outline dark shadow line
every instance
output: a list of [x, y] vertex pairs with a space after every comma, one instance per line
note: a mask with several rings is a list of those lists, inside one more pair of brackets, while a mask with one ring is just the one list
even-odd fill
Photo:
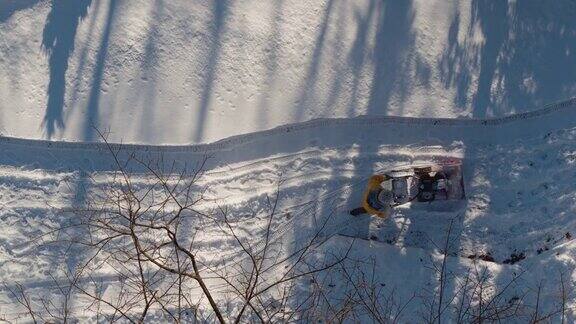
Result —
[[324, 10], [324, 14], [319, 31], [316, 37], [313, 50], [310, 64], [308, 67], [303, 83], [300, 87], [300, 94], [297, 102], [298, 104], [297, 110], [295, 114], [295, 120], [302, 120], [302, 117], [315, 88], [322, 57], [322, 52], [324, 48], [327, 33], [329, 26], [328, 22], [330, 18], [334, 4], [334, 0], [329, 0]]
[[200, 142], [202, 138], [206, 121], [207, 111], [210, 104], [214, 84], [214, 80], [216, 76], [217, 66], [219, 60], [222, 37], [223, 32], [225, 27], [224, 22], [227, 15], [227, 0], [214, 0], [214, 5], [212, 9], [213, 17], [213, 24], [211, 33], [213, 38], [211, 44], [210, 50], [208, 54], [207, 71], [202, 89], [201, 102], [200, 101], [199, 112], [196, 122], [196, 126], [193, 138], [193, 142]]
[[95, 133], [93, 127], [98, 127], [98, 113], [100, 101], [101, 87], [104, 74], [106, 60], [112, 28], [116, 7], [118, 3], [117, 0], [110, 0], [104, 32], [102, 36], [94, 71], [88, 105], [87, 107], [86, 116], [83, 127], [83, 140], [90, 142], [96, 140]]
[[74, 48], [75, 37], [79, 23], [86, 16], [92, 0], [53, 0], [51, 10], [48, 16], [43, 32], [42, 48], [49, 54], [49, 60], [50, 80], [48, 86], [48, 100], [45, 115], [42, 124], [46, 129], [46, 134], [49, 139], [53, 136], [56, 128], [64, 128], [63, 115], [63, 111], [65, 103], [66, 73], [68, 69], [69, 60]]
[[[480, 65], [480, 72], [478, 82], [478, 88], [472, 102], [473, 108], [473, 116], [478, 118], [487, 117], [487, 113], [488, 107], [491, 103], [491, 92], [492, 82], [498, 66], [498, 57], [506, 39], [505, 35], [508, 30], [507, 3], [495, 1], [491, 2], [485, 2], [481, 1], [475, 3], [472, 13], [476, 20], [478, 20], [484, 34], [487, 35], [485, 44], [482, 49]], [[487, 17], [490, 17], [489, 22]]]

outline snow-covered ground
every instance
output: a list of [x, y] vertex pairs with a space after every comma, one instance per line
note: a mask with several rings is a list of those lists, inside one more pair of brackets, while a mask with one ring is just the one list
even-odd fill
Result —
[[[576, 161], [576, 100], [543, 107], [576, 95], [576, 65], [573, 58], [576, 44], [576, 6], [568, 1], [549, 2], [328, 0], [311, 1], [213, 0], [191, 1], [179, 0], [119, 1], [112, 0], [0, 0], [0, 143], [0, 283], [0, 318], [17, 319], [25, 311], [8, 291], [17, 281], [39, 295], [50, 293], [63, 265], [73, 265], [86, 256], [38, 246], [29, 239], [70, 222], [68, 208], [78, 206], [83, 186], [106, 186], [115, 167], [95, 128], [106, 132], [123, 154], [160, 156], [181, 166], [211, 156], [199, 185], [209, 188], [205, 197], [231, 208], [245, 238], [259, 234], [264, 220], [244, 217], [246, 209], [262, 210], [262, 197], [275, 192], [278, 180], [282, 180], [279, 204], [280, 215], [273, 238], [290, 247], [313, 232], [318, 220], [329, 218], [328, 234], [336, 234], [316, 250], [321, 255], [345, 249], [355, 236], [367, 239], [354, 241], [350, 260], [374, 260], [375, 278], [403, 306], [415, 293], [419, 297], [406, 305], [400, 322], [421, 322], [439, 282], [435, 268], [447, 254], [445, 286], [454, 294], [470, 269], [485, 268], [495, 291], [503, 290], [503, 301], [522, 299], [532, 306], [538, 302], [542, 315], [558, 307], [561, 274], [568, 288], [565, 307], [574, 321], [576, 266], [576, 219], [575, 165]], [[440, 206], [411, 204], [397, 208], [391, 218], [350, 217], [346, 211], [358, 206], [366, 177], [380, 170], [434, 160], [438, 155], [463, 158], [466, 201], [447, 210]], [[204, 236], [201, 248], [203, 258], [233, 258], [235, 252], [221, 236]], [[105, 267], [94, 274], [112, 287], [118, 278]], [[74, 316], [91, 317], [79, 302]], [[336, 298], [344, 288], [338, 282], [330, 285]], [[148, 176], [138, 169], [135, 181], [144, 184]], [[447, 251], [442, 251], [449, 227], [451, 232]]]
[[323, 117], [351, 117], [361, 115], [384, 115], [440, 117], [474, 117], [499, 116], [536, 109], [543, 105], [576, 95], [574, 55], [576, 43], [576, 5], [569, 1], [540, 2], [534, 1], [446, 1], [320, 0], [316, 1], [206, 0], [198, 1], [176, 0], [123, 1], [97, 0], [60, 1], [2, 0], [0, 4], [0, 131], [5, 135], [28, 138], [47, 138], [74, 141], [98, 140], [90, 125], [111, 130], [113, 141], [153, 144], [183, 144], [214, 141], [230, 136]]
[[[439, 258], [439, 245], [443, 244], [449, 224], [453, 224], [449, 249], [450, 267], [454, 267], [453, 286], [472, 264], [471, 256], [492, 256], [493, 262], [478, 261], [487, 266], [497, 285], [505, 286], [515, 272], [524, 274], [507, 293], [507, 299], [522, 294], [544, 282], [543, 309], [549, 310], [556, 306], [560, 274], [571, 279], [576, 272], [576, 256], [573, 249], [572, 233], [576, 233], [576, 222], [571, 216], [576, 209], [576, 197], [573, 189], [575, 156], [576, 112], [573, 100], [540, 112], [497, 120], [458, 121], [442, 119], [378, 118], [330, 119], [290, 125], [264, 132], [238, 136], [209, 145], [187, 146], [117, 146], [128, 152], [147, 155], [161, 152], [166, 160], [175, 160], [183, 163], [197, 160], [207, 153], [213, 156], [200, 186], [208, 186], [207, 199], [217, 199], [240, 212], [247, 206], [258, 209], [258, 202], [264, 194], [274, 194], [277, 180], [283, 179], [279, 207], [282, 214], [289, 212], [296, 216], [280, 222], [274, 239], [292, 243], [310, 227], [306, 204], [314, 204], [317, 218], [331, 217], [328, 234], [342, 233], [323, 247], [329, 249], [345, 246], [349, 235], [372, 239], [355, 243], [351, 255], [360, 259], [374, 257], [378, 264], [377, 277], [389, 287], [400, 289], [396, 296], [401, 301], [438, 283], [426, 264]], [[50, 287], [51, 275], [64, 259], [74, 262], [78, 256], [62, 254], [59, 250], [38, 252], [37, 247], [26, 240], [67, 221], [61, 212], [75, 203], [74, 183], [82, 182], [84, 172], [91, 172], [97, 180], [92, 184], [105, 183], [113, 164], [103, 145], [22, 140], [5, 138], [1, 142], [1, 218], [6, 230], [2, 232], [2, 280], [8, 282], [16, 279], [32, 288]], [[381, 220], [368, 217], [351, 218], [346, 212], [357, 205], [366, 177], [379, 170], [433, 160], [436, 156], [452, 156], [464, 159], [467, 200], [449, 211], [416, 204], [397, 209], [391, 219]], [[223, 257], [227, 244], [216, 236], [205, 240], [206, 255]], [[406, 319], [417, 320], [423, 310], [421, 303], [412, 303]], [[248, 236], [259, 228], [259, 222], [248, 219], [242, 227]], [[522, 255], [525, 259], [509, 265], [512, 255]], [[114, 276], [103, 270], [102, 279], [113, 280]], [[2, 304], [11, 305], [6, 290]], [[573, 305], [575, 296], [570, 294], [567, 305]], [[2, 311], [12, 314], [5, 305]]]

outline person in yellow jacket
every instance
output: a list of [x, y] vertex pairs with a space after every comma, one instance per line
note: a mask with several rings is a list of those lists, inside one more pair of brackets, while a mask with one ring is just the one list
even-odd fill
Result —
[[391, 186], [390, 177], [380, 174], [376, 175], [373, 175], [369, 180], [362, 198], [362, 207], [354, 209], [350, 213], [353, 215], [357, 215], [366, 213], [384, 218], [390, 215], [392, 209], [393, 195]]

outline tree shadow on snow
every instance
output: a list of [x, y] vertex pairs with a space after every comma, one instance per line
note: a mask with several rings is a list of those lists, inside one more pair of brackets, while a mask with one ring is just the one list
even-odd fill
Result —
[[196, 122], [195, 131], [193, 135], [193, 140], [197, 143], [201, 141], [203, 136], [205, 121], [207, 117], [210, 104], [212, 98], [214, 85], [217, 77], [217, 68], [220, 57], [222, 44], [222, 37], [225, 30], [225, 22], [228, 15], [228, 0], [214, 0], [212, 8], [212, 23], [208, 28], [211, 35], [210, 40], [209, 49], [205, 57], [206, 69], [203, 73], [203, 80], [201, 86], [201, 91], [199, 113]]
[[9, 19], [15, 12], [33, 7], [37, 3], [41, 0], [5, 0], [0, 3], [0, 22], [3, 22]]
[[68, 69], [69, 60], [74, 48], [75, 37], [79, 23], [87, 14], [92, 0], [53, 0], [51, 6], [51, 10], [48, 15], [46, 24], [43, 31], [42, 47], [49, 54], [49, 61], [50, 79], [48, 87], [48, 100], [45, 115], [43, 122], [48, 138], [53, 136], [56, 127], [60, 128], [64, 128], [63, 116], [66, 82], [66, 73]]
[[573, 18], [576, 13], [576, 4], [569, 2], [544, 3], [536, 1], [522, 1], [509, 3], [489, 1], [473, 1], [471, 8], [471, 20], [467, 30], [459, 34], [462, 22], [461, 13], [456, 13], [448, 32], [448, 44], [438, 64], [441, 79], [446, 88], [455, 88], [456, 94], [454, 104], [460, 109], [471, 109], [472, 117], [500, 116], [527, 110], [574, 95], [576, 70], [574, 62], [574, 53], [576, 45], [576, 23]]
[[100, 40], [100, 44], [98, 50], [91, 83], [86, 115], [83, 127], [83, 140], [89, 142], [99, 140], [95, 130], [95, 127], [99, 127], [98, 114], [100, 103], [100, 97], [102, 93], [101, 88], [103, 81], [111, 34], [119, 1], [115, 0], [111, 0], [108, 5], [104, 29]]

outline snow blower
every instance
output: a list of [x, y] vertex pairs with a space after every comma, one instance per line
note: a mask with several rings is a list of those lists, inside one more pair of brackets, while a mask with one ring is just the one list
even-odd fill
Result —
[[461, 200], [465, 198], [465, 194], [461, 166], [463, 161], [453, 158], [443, 158], [437, 162], [421, 165], [414, 165], [403, 168], [391, 170], [371, 176], [362, 198], [362, 207], [356, 208], [350, 211], [351, 215], [369, 214], [384, 218], [390, 215], [394, 207], [412, 202], [431, 203], [436, 201]]

